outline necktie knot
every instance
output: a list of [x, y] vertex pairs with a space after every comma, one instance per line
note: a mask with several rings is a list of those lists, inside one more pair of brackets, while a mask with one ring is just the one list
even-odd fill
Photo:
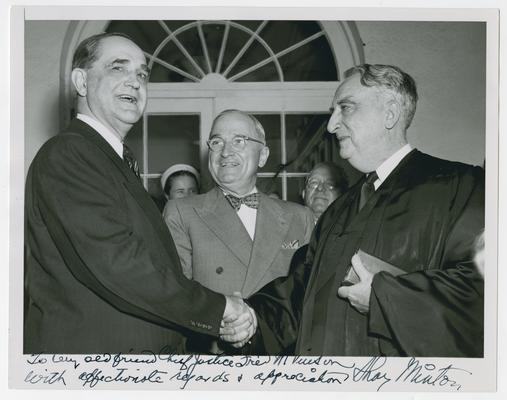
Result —
[[240, 209], [242, 203], [246, 206], [254, 209], [258, 209], [259, 201], [259, 195], [258, 193], [254, 193], [240, 198], [233, 195], [229, 195], [229, 194], [225, 196], [233, 208], [237, 211]]
[[374, 185], [374, 182], [378, 179], [378, 175], [377, 175], [376, 171], [371, 172], [373, 173], [368, 174], [366, 179], [365, 184], [372, 185]]
[[373, 195], [375, 192], [374, 182], [378, 179], [378, 175], [375, 171], [371, 173], [367, 176], [367, 177], [361, 188], [361, 193], [359, 205], [359, 210], [361, 210], [368, 201]]
[[137, 177], [140, 178], [139, 168], [138, 163], [134, 155], [130, 149], [127, 145], [123, 144], [123, 159], [124, 161]]

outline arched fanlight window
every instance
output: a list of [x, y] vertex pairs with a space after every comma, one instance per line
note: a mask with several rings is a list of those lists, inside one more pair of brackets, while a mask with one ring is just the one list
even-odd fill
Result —
[[237, 108], [255, 115], [264, 127], [270, 152], [268, 162], [258, 173], [257, 185], [261, 191], [274, 192], [284, 199], [298, 201], [307, 171], [318, 161], [331, 160], [339, 162], [337, 142], [325, 132], [330, 103], [344, 71], [364, 60], [361, 41], [354, 23], [342, 21], [204, 20], [113, 20], [109, 21], [75, 21], [70, 24], [62, 59], [63, 90], [62, 107], [70, 110], [64, 119], [70, 115], [72, 85], [68, 79], [73, 51], [79, 42], [90, 35], [101, 32], [121, 32], [131, 37], [144, 51], [151, 70], [147, 106], [144, 116], [131, 130], [126, 140], [140, 161], [142, 178], [146, 188], [156, 198], [161, 196], [160, 175], [169, 165], [176, 163], [188, 163], [200, 168], [206, 190], [213, 183], [208, 173], [206, 142], [215, 116], [227, 108]]
[[129, 34], [144, 51], [149, 60], [151, 71], [150, 82], [200, 82], [210, 75], [218, 75], [229, 82], [260, 82], [277, 81], [281, 82], [310, 81], [338, 81], [338, 73], [330, 46], [323, 29], [319, 23], [314, 21], [112, 21], [106, 30], [110, 32], [120, 32]]

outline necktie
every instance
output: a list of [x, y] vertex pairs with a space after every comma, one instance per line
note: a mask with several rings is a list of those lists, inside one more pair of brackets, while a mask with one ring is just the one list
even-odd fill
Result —
[[371, 173], [367, 176], [367, 177], [361, 188], [361, 193], [359, 205], [359, 210], [361, 210], [375, 192], [374, 182], [378, 179], [378, 175], [375, 171]]
[[132, 152], [127, 145], [123, 144], [123, 159], [124, 161], [137, 177], [140, 178], [139, 168], [138, 163], [135, 157]]
[[257, 209], [259, 204], [259, 195], [258, 193], [254, 193], [241, 198], [231, 195], [227, 195], [225, 196], [231, 205], [236, 211], [240, 209], [242, 203], [248, 207], [252, 208]]

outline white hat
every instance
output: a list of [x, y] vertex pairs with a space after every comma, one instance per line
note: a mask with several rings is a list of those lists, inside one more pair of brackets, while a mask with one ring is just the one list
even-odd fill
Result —
[[164, 171], [164, 172], [161, 176], [161, 184], [163, 191], [168, 178], [173, 174], [177, 172], [184, 171], [186, 171], [194, 175], [196, 179], [198, 186], [200, 183], [200, 175], [198, 171], [193, 167], [189, 165], [185, 164], [175, 164], [170, 167]]

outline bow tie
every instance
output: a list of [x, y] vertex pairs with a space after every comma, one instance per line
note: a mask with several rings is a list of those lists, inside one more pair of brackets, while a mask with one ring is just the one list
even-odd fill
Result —
[[240, 209], [242, 203], [246, 206], [254, 209], [258, 209], [259, 201], [259, 195], [258, 193], [254, 193], [241, 198], [231, 195], [225, 195], [226, 199], [228, 200], [231, 205], [236, 211]]

